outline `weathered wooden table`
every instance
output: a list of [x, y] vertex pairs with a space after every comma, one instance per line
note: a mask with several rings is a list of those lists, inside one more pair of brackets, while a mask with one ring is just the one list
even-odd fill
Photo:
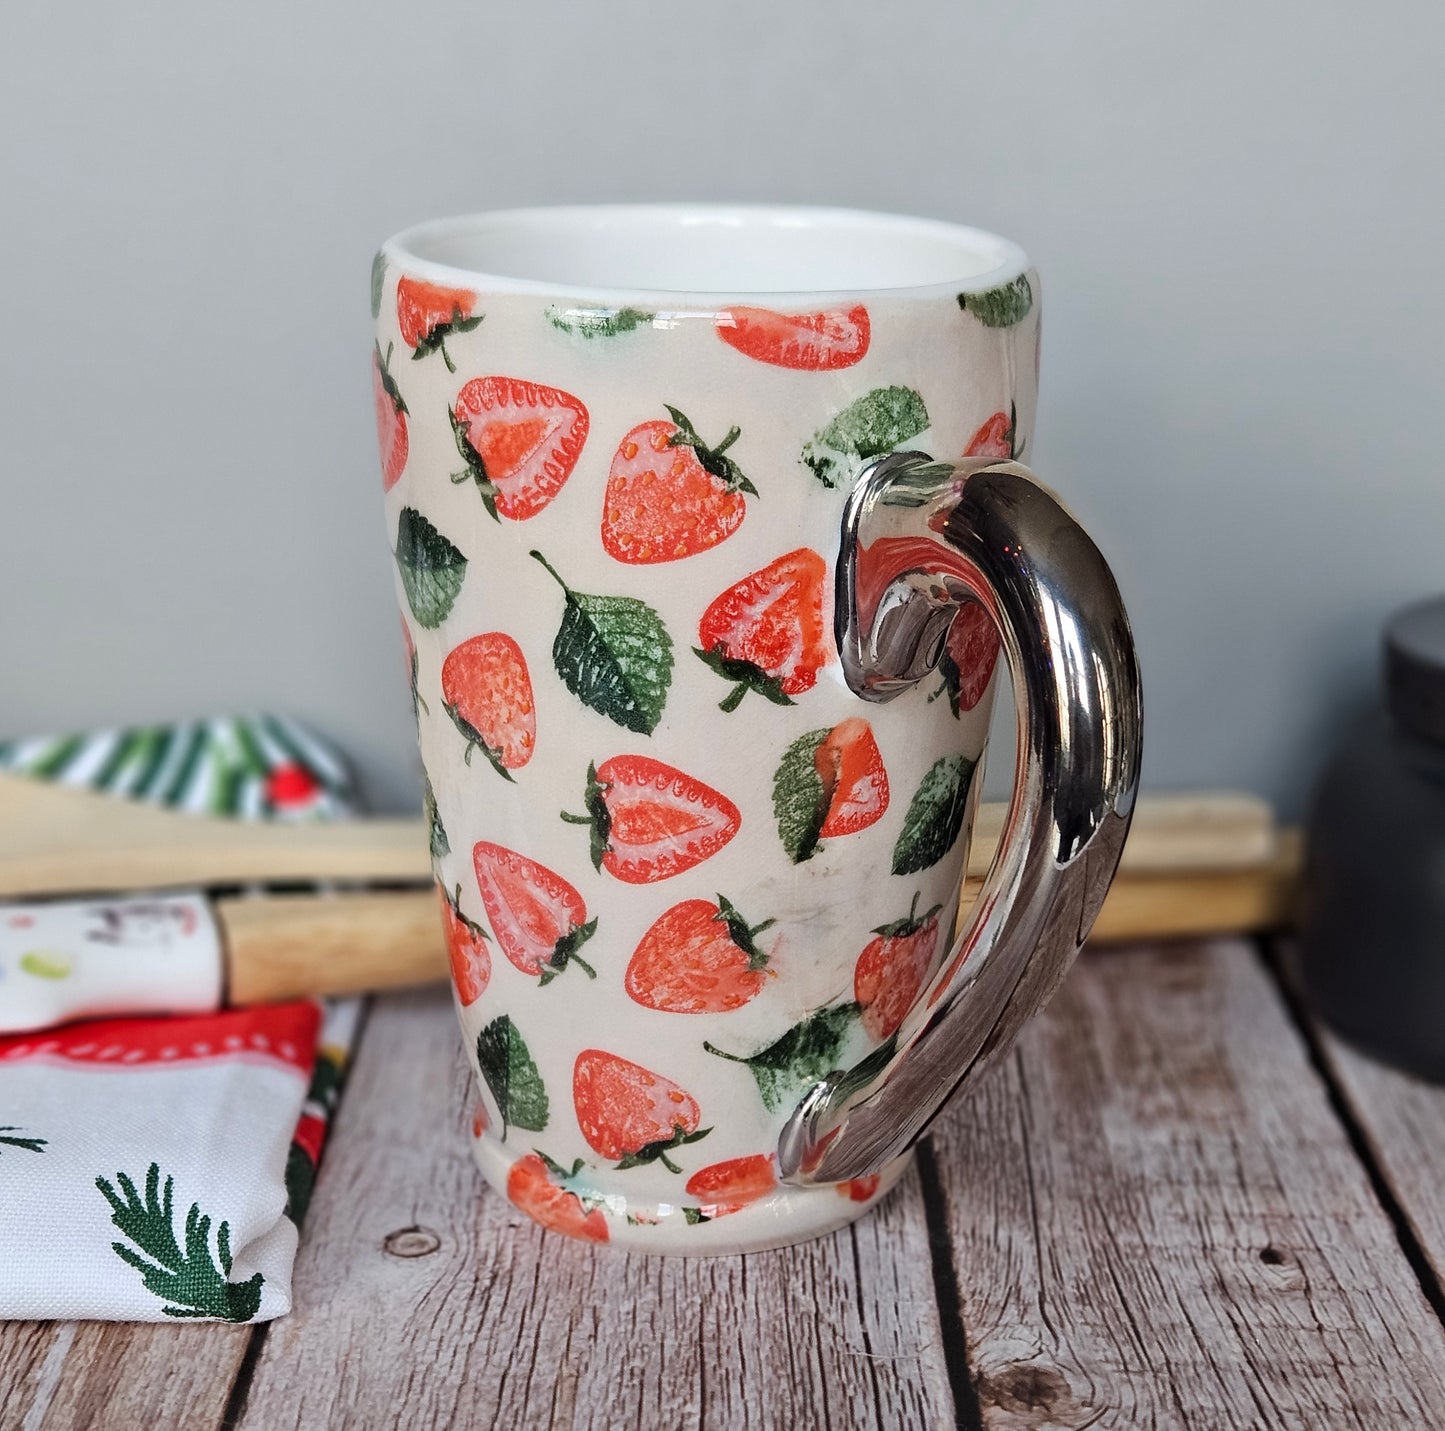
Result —
[[471, 1102], [450, 1006], [442, 990], [378, 999], [371, 1010], [302, 1237], [292, 1315], [265, 1326], [12, 1323], [0, 1328], [0, 1424], [8, 1427], [640, 1427], [1317, 1427], [1417, 1428], [1445, 1426], [1445, 1094], [1376, 1066], [1299, 1020], [1265, 950], [1234, 941], [1085, 954], [1051, 1008], [974, 1098], [935, 1127], [912, 1173], [875, 1215], [818, 1244], [744, 1258], [691, 1262], [633, 1258], [544, 1235], [478, 1181], [459, 1124]]

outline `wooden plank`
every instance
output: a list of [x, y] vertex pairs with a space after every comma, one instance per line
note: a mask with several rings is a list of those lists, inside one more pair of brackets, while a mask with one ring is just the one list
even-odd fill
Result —
[[1323, 1029], [1318, 1036], [1324, 1059], [1405, 1219], [1422, 1254], [1435, 1276], [1437, 1285], [1445, 1285], [1445, 1087], [1428, 1083], [1375, 1061]]
[[666, 1261], [580, 1245], [543, 1233], [480, 1183], [462, 1136], [472, 1097], [448, 999], [431, 991], [385, 996], [374, 1008], [316, 1189], [296, 1273], [297, 1309], [269, 1328], [240, 1417], [243, 1427], [374, 1426], [410, 1425], [603, 1427], [752, 1426], [943, 1427], [954, 1423], [917, 1173], [860, 1227], [806, 1246], [744, 1258]]
[[0, 1323], [0, 1426], [26, 1431], [65, 1431], [77, 1427], [131, 1431], [139, 1427], [219, 1428], [249, 1341], [258, 1330], [250, 1326], [34, 1321]]
[[1050, 1008], [970, 1102], [942, 1119], [934, 1134], [975, 1385], [988, 1428], [1110, 1426], [1421, 1426], [1445, 1424], [1445, 1331], [1432, 1312], [1264, 969], [1250, 945], [1221, 943], [1112, 952], [1081, 961]]

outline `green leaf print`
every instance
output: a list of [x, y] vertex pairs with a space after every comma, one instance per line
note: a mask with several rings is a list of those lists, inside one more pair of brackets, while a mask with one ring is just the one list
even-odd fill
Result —
[[703, 1043], [706, 1051], [722, 1058], [748, 1065], [755, 1079], [762, 1102], [768, 1111], [776, 1112], [789, 1104], [807, 1089], [837, 1069], [839, 1054], [845, 1039], [859, 1013], [859, 1005], [851, 1002], [823, 1008], [787, 1031], [772, 1044], [756, 1053], [745, 1056], [729, 1053], [708, 1042]]
[[62, 952], [42, 950], [33, 950], [23, 953], [19, 960], [19, 968], [24, 972], [34, 977], [57, 982], [66, 978], [73, 972], [73, 963], [70, 956]]
[[539, 551], [529, 553], [550, 573], [564, 592], [565, 608], [553, 646], [553, 661], [560, 679], [583, 703], [626, 729], [650, 736], [661, 718], [673, 670], [672, 642], [658, 614], [643, 601], [630, 597], [586, 594], [573, 591]]
[[418, 623], [429, 629], [439, 626], [449, 613], [463, 584], [467, 562], [458, 549], [413, 507], [404, 507], [400, 515], [395, 557], [411, 611]]
[[373, 319], [379, 319], [385, 279], [385, 257], [379, 250], [373, 257], [371, 269], [371, 312]]
[[19, 1127], [12, 1125], [2, 1125], [0, 1129], [0, 1151], [8, 1147], [36, 1153], [42, 1152], [47, 1145], [48, 1140], [25, 1134]]
[[946, 855], [958, 839], [966, 813], [970, 782], [976, 763], [962, 756], [942, 757], [926, 773], [912, 799], [892, 855], [892, 872], [899, 875], [919, 872], [934, 865]]
[[450, 853], [451, 849], [447, 833], [440, 817], [433, 788], [426, 778], [424, 790], [424, 816], [429, 832], [429, 841], [431, 857], [434, 865]]
[[931, 422], [920, 394], [901, 385], [874, 389], [853, 402], [816, 433], [803, 448], [801, 460], [827, 488], [836, 487], [849, 477], [853, 459], [870, 459], [888, 453], [925, 430]]
[[599, 337], [608, 338], [628, 333], [651, 323], [654, 314], [630, 307], [618, 309], [598, 309], [562, 308], [554, 305], [547, 308], [546, 315], [552, 326], [560, 331], [590, 339]]
[[1027, 275], [1021, 275], [1010, 283], [978, 293], [959, 293], [957, 299], [960, 308], [976, 317], [981, 323], [990, 328], [1004, 328], [1018, 323], [1032, 310], [1033, 294]]
[[446, 339], [454, 335], [472, 332], [480, 326], [484, 317], [481, 313], [467, 318], [458, 307], [454, 305], [450, 319], [436, 324], [420, 337], [412, 354], [413, 361], [422, 359], [431, 353], [440, 351], [448, 373], [456, 373], [457, 368], [445, 346]]
[[809, 732], [795, 740], [787, 749], [775, 773], [773, 784], [773, 804], [779, 835], [789, 859], [795, 864], [809, 860], [819, 849], [819, 835], [828, 813], [831, 793], [826, 787], [816, 767], [815, 757], [820, 744], [831, 732], [825, 728]]
[[238, 1323], [252, 1320], [259, 1308], [264, 1277], [259, 1272], [241, 1284], [227, 1280], [232, 1269], [229, 1225], [225, 1220], [218, 1225], [214, 1258], [210, 1244], [211, 1219], [192, 1202], [184, 1226], [184, 1252], [177, 1241], [173, 1221], [173, 1179], [168, 1175], [161, 1190], [158, 1165], [152, 1161], [147, 1172], [144, 1200], [126, 1173], [117, 1174], [120, 1193], [109, 1180], [99, 1175], [94, 1182], [112, 1209], [112, 1222], [135, 1248], [116, 1240], [111, 1247], [121, 1259], [141, 1273], [146, 1289], [164, 1301], [163, 1314], [176, 1318], [212, 1317]]
[[770, 674], [754, 663], [745, 659], [727, 656], [723, 643], [717, 643], [709, 650], [693, 647], [693, 653], [713, 672], [732, 684], [732, 689], [719, 704], [719, 709], [729, 713], [735, 710], [749, 691], [757, 692], [773, 704], [789, 706], [796, 704], [782, 687], [781, 678]]
[[540, 1075], [525, 1043], [509, 1016], [503, 1014], [483, 1028], [477, 1037], [476, 1052], [481, 1073], [498, 1106], [503, 1123], [504, 1139], [509, 1125], [539, 1132], [545, 1130], [549, 1117], [548, 1098]]
[[449, 419], [456, 447], [464, 463], [463, 471], [450, 474], [452, 483], [458, 485], [470, 480], [476, 485], [485, 509], [495, 522], [501, 523], [495, 500], [500, 492], [488, 475], [482, 457], [471, 444], [468, 436], [469, 424], [458, 418], [454, 409], [449, 409]]

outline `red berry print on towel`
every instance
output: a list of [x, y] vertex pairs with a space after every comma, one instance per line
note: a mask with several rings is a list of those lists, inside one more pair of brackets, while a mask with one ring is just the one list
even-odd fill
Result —
[[577, 1193], [558, 1185], [580, 1172], [583, 1165], [579, 1159], [571, 1173], [542, 1154], [528, 1153], [515, 1163], [508, 1173], [507, 1191], [508, 1199], [535, 1222], [548, 1230], [581, 1240], [602, 1243], [609, 1242], [609, 1230], [605, 1215], [599, 1207], [588, 1208]]
[[767, 979], [768, 955], [756, 944], [756, 937], [774, 924], [770, 919], [752, 926], [727, 898], [719, 894], [716, 903], [702, 899], [685, 900], [664, 912], [643, 935], [627, 968], [624, 983], [629, 997], [643, 1006], [662, 1011], [680, 1013], [726, 1012], [742, 1007], [761, 992]]
[[574, 1066], [573, 1094], [578, 1123], [589, 1146], [623, 1170], [659, 1161], [673, 1174], [682, 1170], [668, 1155], [673, 1150], [704, 1138], [712, 1129], [699, 1129], [700, 1111], [695, 1099], [671, 1080], [616, 1055], [597, 1049], [583, 1050]]
[[822, 839], [850, 835], [867, 828], [881, 818], [889, 804], [889, 785], [881, 754], [868, 721], [854, 716], [834, 727], [805, 733], [788, 747], [774, 775], [773, 804], [780, 838], [791, 861], [799, 864], [817, 853]]
[[1009, 412], [996, 412], [976, 431], [966, 447], [963, 456], [968, 457], [984, 457], [1002, 460], [1012, 460], [1016, 451], [1016, 413], [1011, 404]]
[[483, 841], [475, 845], [473, 852], [475, 872], [492, 931], [508, 960], [525, 974], [538, 975], [544, 987], [574, 962], [591, 978], [596, 973], [580, 956], [578, 950], [596, 932], [597, 918], [589, 920], [583, 898], [570, 883], [541, 864], [502, 846]]
[[935, 905], [922, 916], [916, 914], [919, 896], [916, 892], [908, 916], [873, 930], [876, 937], [863, 949], [854, 970], [854, 998], [862, 1010], [861, 1022], [871, 1038], [882, 1041], [895, 1033], [918, 997], [937, 948], [940, 905]]
[[483, 928], [464, 914], [460, 909], [461, 889], [459, 884], [451, 894], [439, 885], [444, 938], [448, 951], [453, 982], [460, 1002], [464, 1008], [475, 1002], [485, 990], [491, 978], [491, 956], [486, 944], [488, 936]]
[[466, 742], [465, 760], [469, 765], [473, 749], [480, 749], [496, 772], [511, 782], [510, 771], [525, 766], [532, 757], [536, 740], [536, 711], [531, 681], [524, 655], [514, 639], [498, 631], [473, 637], [453, 649], [442, 664], [441, 683], [444, 709]]
[[403, 342], [413, 350], [412, 357], [417, 361], [432, 352], [440, 351], [448, 371], [455, 373], [456, 369], [444, 341], [451, 335], [474, 331], [482, 323], [482, 315], [472, 315], [477, 299], [472, 291], [444, 287], [403, 276], [398, 282], [396, 293], [398, 322]]
[[465, 469], [451, 475], [454, 483], [474, 481], [490, 516], [519, 521], [535, 516], [554, 499], [571, 474], [583, 448], [589, 425], [588, 411], [578, 398], [554, 388], [506, 376], [488, 376], [472, 379], [461, 388], [451, 413], [451, 425]]
[[819, 553], [802, 547], [784, 555], [725, 590], [705, 610], [699, 624], [699, 644], [693, 651], [710, 669], [733, 685], [719, 706], [725, 711], [734, 711], [750, 690], [776, 704], [792, 705], [791, 697], [812, 688], [830, 653], [824, 632], [823, 593], [826, 565]]
[[374, 345], [373, 366], [373, 381], [379, 450], [383, 474], [383, 489], [389, 491], [400, 478], [405, 467], [409, 449], [407, 415], [409, 411], [388, 368], [392, 350], [390, 344], [384, 358], [378, 344]]
[[738, 809], [726, 796], [682, 771], [651, 758], [637, 755], [616, 755], [598, 767], [590, 765], [585, 795], [586, 815], [562, 814], [564, 821], [590, 826], [592, 864], [626, 883], [641, 884], [669, 878], [701, 863], [726, 845], [738, 831], [742, 820]]
[[775, 1153], [748, 1155], [713, 1164], [699, 1170], [688, 1179], [684, 1190], [700, 1200], [702, 1212], [708, 1219], [727, 1215], [773, 1192], [779, 1186], [775, 1169]]
[[674, 407], [666, 406], [672, 421], [655, 420], [642, 423], [626, 433], [613, 457], [605, 495], [601, 529], [602, 547], [618, 562], [648, 564], [678, 560], [715, 547], [738, 529], [746, 513], [744, 494], [757, 497], [757, 490], [727, 452], [741, 433], [735, 425], [716, 446], [708, 447], [687, 417]]
[[860, 361], [868, 350], [871, 332], [869, 316], [865, 306], [857, 305], [850, 309], [801, 314], [783, 314], [757, 307], [735, 307], [718, 314], [715, 321], [717, 334], [732, 347], [758, 361], [790, 369], [813, 371], [830, 371], [849, 367]]
[[263, 799], [268, 809], [293, 813], [303, 811], [315, 804], [323, 792], [321, 784], [311, 772], [297, 762], [288, 762], [273, 768], [265, 779]]

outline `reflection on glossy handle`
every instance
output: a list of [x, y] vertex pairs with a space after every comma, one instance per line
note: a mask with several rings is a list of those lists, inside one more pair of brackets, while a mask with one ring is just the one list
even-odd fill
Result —
[[[1140, 687], [1132, 635], [1113, 576], [1094, 543], [1052, 494], [1019, 464], [966, 461], [955, 466], [908, 453], [884, 457], [863, 472], [844, 514], [834, 629], [849, 686], [864, 700], [887, 701], [907, 690], [934, 667], [954, 613], [968, 601], [981, 601], [999, 629], [1012, 678], [1019, 732], [1016, 779], [1002, 842], [968, 924], [895, 1036], [854, 1068], [834, 1073], [806, 1094], [782, 1131], [779, 1170], [793, 1183], [831, 1182], [865, 1175], [908, 1149], [954, 1091], [966, 1087], [1052, 994], [1090, 929], [1117, 866], [1137, 791], [1141, 733]], [[858, 610], [857, 567], [859, 551], [903, 522], [907, 565], [892, 575], [873, 611]]]

